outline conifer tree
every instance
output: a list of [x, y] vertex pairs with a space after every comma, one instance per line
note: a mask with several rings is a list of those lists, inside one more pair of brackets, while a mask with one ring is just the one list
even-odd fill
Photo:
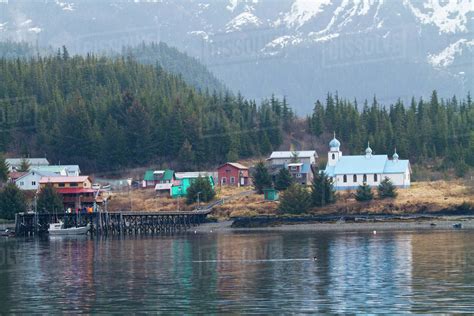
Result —
[[42, 188], [38, 195], [36, 208], [39, 213], [61, 213], [63, 210], [63, 206], [62, 197], [58, 194], [56, 190], [51, 184], [47, 184], [46, 186]]
[[356, 196], [355, 197], [357, 201], [368, 201], [373, 200], [374, 196], [371, 188], [365, 181], [361, 186], [360, 184], [356, 192]]
[[398, 195], [396, 188], [388, 177], [385, 177], [377, 187], [378, 193], [379, 198], [383, 199], [386, 198], [394, 198]]
[[290, 173], [287, 168], [281, 168], [279, 172], [276, 177], [275, 184], [275, 189], [282, 191], [286, 190], [293, 182], [293, 179]]
[[311, 205], [311, 196], [306, 187], [299, 184], [294, 183], [285, 191], [281, 194], [280, 199], [280, 203], [278, 209], [280, 213], [299, 214], [307, 212]]
[[255, 170], [252, 175], [252, 179], [254, 187], [258, 194], [263, 194], [263, 189], [268, 188], [272, 186], [272, 180], [267, 168], [266, 167], [264, 162], [263, 161], [259, 161], [255, 166]]
[[28, 159], [24, 158], [22, 158], [20, 166], [18, 170], [20, 172], [28, 172], [30, 169], [30, 164]]
[[4, 155], [0, 153], [0, 185], [8, 180], [9, 174], [9, 168], [7, 163], [6, 162]]
[[333, 183], [331, 179], [323, 172], [314, 172], [312, 184], [311, 189], [311, 193], [312, 205], [318, 207], [333, 203], [336, 201], [336, 195]]
[[15, 213], [26, 212], [27, 209], [25, 196], [21, 190], [13, 183], [8, 183], [0, 192], [0, 218], [7, 219], [11, 220], [15, 218]]
[[198, 201], [201, 202], [208, 202], [212, 200], [215, 196], [215, 192], [211, 185], [211, 184], [208, 178], [199, 176], [189, 187], [187, 190], [187, 201], [186, 199], [187, 204], [191, 204]]

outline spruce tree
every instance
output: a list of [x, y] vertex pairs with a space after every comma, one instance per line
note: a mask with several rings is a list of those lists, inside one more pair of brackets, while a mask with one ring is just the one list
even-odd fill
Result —
[[275, 184], [275, 189], [281, 191], [285, 190], [293, 183], [293, 179], [290, 173], [287, 168], [281, 168], [279, 172], [276, 177]]
[[6, 219], [10, 220], [15, 218], [15, 213], [26, 212], [27, 209], [25, 196], [21, 190], [13, 183], [8, 183], [0, 192], [0, 218]]
[[365, 182], [361, 185], [360, 184], [356, 192], [356, 196], [355, 197], [357, 201], [368, 201], [373, 200], [374, 196], [374, 195], [370, 186]]
[[0, 184], [4, 183], [8, 180], [9, 174], [9, 168], [4, 156], [0, 152]]
[[62, 198], [57, 192], [55, 188], [51, 184], [47, 184], [46, 186], [42, 188], [38, 195], [36, 208], [39, 213], [62, 213], [63, 209], [63, 205]]
[[398, 195], [396, 188], [388, 177], [385, 177], [377, 187], [378, 193], [379, 198], [383, 199], [386, 198], [394, 198]]
[[324, 206], [328, 204], [334, 203], [336, 200], [336, 195], [333, 183], [331, 179], [323, 172], [319, 173], [315, 171], [313, 178], [311, 189], [311, 193], [312, 205], [318, 207]]
[[25, 158], [22, 158], [20, 166], [21, 167], [17, 170], [20, 172], [27, 172], [29, 171], [31, 166], [30, 165], [29, 160]]
[[196, 180], [194, 180], [187, 190], [187, 198], [186, 203], [191, 204], [199, 200], [201, 202], [208, 202], [212, 200], [215, 196], [215, 192], [211, 185], [209, 180], [207, 177], [203, 177], [199, 176]]
[[306, 187], [299, 184], [294, 183], [285, 191], [281, 195], [280, 199], [280, 203], [278, 209], [280, 213], [299, 214], [307, 212], [311, 205], [311, 196]]
[[267, 168], [266, 167], [264, 161], [260, 161], [255, 165], [255, 169], [252, 175], [252, 179], [254, 187], [258, 194], [263, 194], [263, 189], [268, 188], [272, 186], [272, 180]]

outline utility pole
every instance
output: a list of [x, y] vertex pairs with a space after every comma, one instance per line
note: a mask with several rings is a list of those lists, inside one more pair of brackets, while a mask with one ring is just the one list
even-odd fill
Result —
[[200, 196], [202, 192], [197, 192], [197, 199], [198, 205], [198, 209], [200, 209]]

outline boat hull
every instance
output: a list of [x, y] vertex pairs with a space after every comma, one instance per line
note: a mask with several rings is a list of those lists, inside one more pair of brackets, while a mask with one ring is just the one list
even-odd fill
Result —
[[68, 235], [66, 236], [73, 235], [82, 235], [87, 234], [87, 233], [89, 229], [89, 225], [82, 227], [74, 227], [63, 229], [58, 229], [48, 230], [49, 234], [53, 236], [64, 235]]

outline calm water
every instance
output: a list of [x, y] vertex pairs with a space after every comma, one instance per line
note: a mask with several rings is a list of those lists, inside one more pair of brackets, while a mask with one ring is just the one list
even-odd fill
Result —
[[[376, 235], [366, 232], [337, 232], [203, 233], [174, 236], [98, 240], [61, 238], [41, 240], [24, 240], [0, 239], [1, 264], [0, 277], [0, 312], [112, 312], [151, 311], [186, 313], [194, 312], [209, 313], [247, 312], [262, 313], [287, 312], [474, 312], [474, 231], [461, 230], [440, 232], [380, 232]], [[314, 263], [313, 256], [319, 259]]]

